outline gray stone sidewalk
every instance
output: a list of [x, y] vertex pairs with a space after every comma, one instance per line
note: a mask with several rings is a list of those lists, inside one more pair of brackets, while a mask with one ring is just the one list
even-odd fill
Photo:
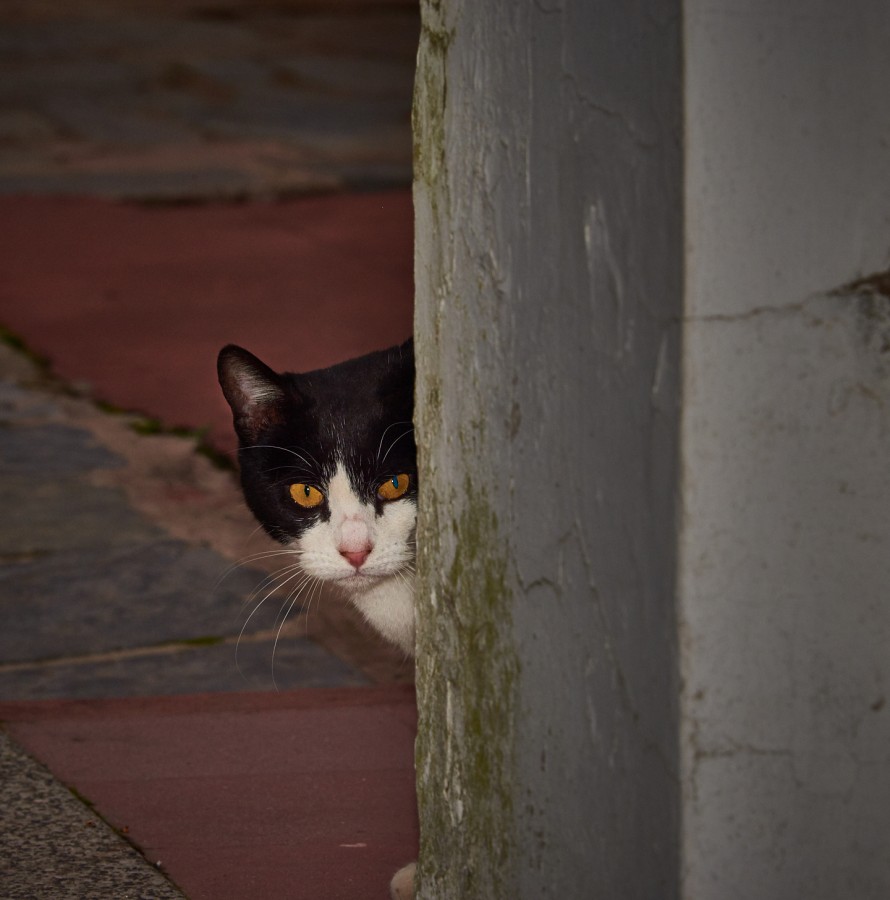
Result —
[[[4, 511], [0, 533], [0, 700], [102, 697], [362, 684], [366, 677], [307, 638], [308, 625], [297, 601], [283, 625], [281, 621], [286, 595], [272, 596], [251, 615], [259, 599], [271, 590], [268, 568], [232, 565], [237, 558], [278, 548], [262, 538], [242, 506], [231, 472], [217, 472], [189, 438], [139, 435], [145, 424], [135, 417], [106, 413], [41, 378], [40, 370], [11, 348], [0, 345], [0, 502]], [[205, 531], [232, 529], [234, 545], [243, 534], [243, 543], [226, 559], [187, 519], [174, 535], [158, 514], [153, 519], [130, 502], [133, 494], [183, 496], [188, 491], [207, 504]]]
[[99, 0], [49, 0], [39, 3], [4, 3], [0, 9], [0, 193], [76, 193], [154, 202], [276, 196], [309, 191], [408, 185], [411, 179], [410, 107], [419, 25], [418, 3], [398, 0], [338, 4], [241, 2], [173, 3], [162, 0], [116, 3]]

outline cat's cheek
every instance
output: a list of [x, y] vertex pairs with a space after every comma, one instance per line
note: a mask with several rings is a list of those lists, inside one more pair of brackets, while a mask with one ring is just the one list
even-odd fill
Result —
[[390, 543], [413, 544], [417, 513], [416, 505], [413, 500], [402, 500], [390, 504], [385, 508], [378, 521], [378, 543], [382, 540]]
[[309, 575], [326, 581], [339, 580], [352, 574], [352, 566], [337, 552], [334, 530], [329, 521], [319, 521], [304, 531], [300, 538], [292, 544], [299, 558], [302, 569]]
[[363, 571], [366, 574], [377, 577], [391, 576], [412, 568], [415, 556], [416, 505], [412, 501], [405, 500], [388, 504], [381, 515], [377, 518], [375, 547]]

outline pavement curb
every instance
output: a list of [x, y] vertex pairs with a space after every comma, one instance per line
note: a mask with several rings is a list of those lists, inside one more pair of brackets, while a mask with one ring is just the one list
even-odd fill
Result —
[[45, 767], [30, 756], [0, 728], [0, 861], [0, 894], [9, 900], [39, 897], [83, 897], [144, 898], [154, 900], [181, 900], [185, 896], [125, 838], [111, 828], [98, 813], [55, 779]]

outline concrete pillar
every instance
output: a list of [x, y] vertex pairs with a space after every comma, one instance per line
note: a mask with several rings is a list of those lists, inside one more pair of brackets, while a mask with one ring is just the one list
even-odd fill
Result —
[[890, 8], [883, 0], [751, 2], [655, 0], [641, 4], [584, 0], [474, 3], [425, 0], [415, 110], [418, 428], [423, 490], [419, 524], [418, 768], [423, 899], [553, 898], [827, 900], [890, 897], [890, 298], [890, 53]]
[[540, 897], [668, 900], [676, 895], [678, 831], [677, 697], [674, 589], [681, 262], [680, 25], [674, 0], [635, 5], [602, 2], [498, 3], [425, 3], [415, 109], [418, 425], [423, 483], [419, 536], [418, 761], [424, 897], [487, 900]]

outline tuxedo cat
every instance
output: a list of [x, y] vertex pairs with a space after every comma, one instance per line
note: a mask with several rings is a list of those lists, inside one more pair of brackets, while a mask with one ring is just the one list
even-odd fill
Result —
[[412, 423], [414, 374], [413, 347], [411, 342], [306, 374], [277, 374], [249, 352], [231, 345], [221, 351], [218, 362], [219, 381], [232, 411], [238, 440], [242, 488], [249, 507], [270, 536], [292, 548], [305, 574], [331, 584], [348, 597], [376, 630], [412, 656], [414, 651], [414, 557], [417, 486], [416, 455]]
[[[413, 657], [415, 633], [414, 592], [415, 531], [417, 492], [416, 450], [412, 428], [414, 377], [413, 342], [304, 374], [277, 373], [247, 351], [231, 344], [220, 352], [218, 363], [219, 382], [232, 411], [238, 440], [242, 489], [248, 505], [267, 533], [291, 549], [305, 575], [333, 585], [355, 605], [375, 629]], [[413, 898], [413, 864], [398, 872], [391, 883], [391, 896], [397, 900]]]

